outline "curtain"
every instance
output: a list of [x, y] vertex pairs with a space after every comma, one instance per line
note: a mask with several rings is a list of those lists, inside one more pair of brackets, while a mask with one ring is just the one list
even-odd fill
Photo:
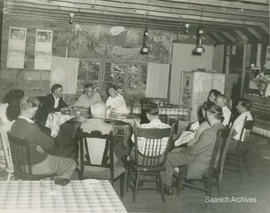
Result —
[[51, 86], [56, 83], [58, 83], [62, 85], [63, 86], [63, 90], [65, 94], [75, 94], [77, 90], [77, 82], [79, 63], [79, 59], [75, 58], [71, 58], [59, 57], [52, 56], [52, 66], [50, 80]]
[[170, 65], [168, 64], [162, 64], [148, 63], [147, 76], [146, 95], [146, 97], [152, 97], [163, 98], [167, 98], [168, 89], [169, 77], [169, 71]]

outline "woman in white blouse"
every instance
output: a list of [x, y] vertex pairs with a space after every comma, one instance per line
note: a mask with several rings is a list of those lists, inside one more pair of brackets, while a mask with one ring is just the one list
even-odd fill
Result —
[[117, 92], [117, 88], [114, 86], [110, 86], [108, 89], [109, 98], [108, 98], [106, 102], [106, 106], [107, 106], [109, 111], [113, 113], [128, 114], [128, 112], [127, 108], [126, 103], [122, 95]]

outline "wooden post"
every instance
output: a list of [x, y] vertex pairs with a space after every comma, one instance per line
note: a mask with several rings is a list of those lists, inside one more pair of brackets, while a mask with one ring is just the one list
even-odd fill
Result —
[[243, 93], [245, 80], [246, 64], [246, 59], [247, 53], [246, 55], [247, 51], [247, 44], [244, 44], [243, 49], [243, 55], [242, 68], [241, 83], [241, 88], [240, 93], [242, 98]]

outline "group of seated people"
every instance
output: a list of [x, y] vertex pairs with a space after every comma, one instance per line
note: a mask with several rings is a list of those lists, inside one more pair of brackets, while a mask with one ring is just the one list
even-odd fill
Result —
[[[49, 113], [59, 111], [63, 108], [68, 107], [68, 104], [64, 101], [63, 96], [63, 88], [60, 84], [56, 84], [51, 87], [51, 93], [48, 95], [42, 98], [42, 104], [37, 113], [37, 118], [40, 124], [44, 126], [46, 122]], [[109, 112], [116, 113], [127, 114], [128, 112], [127, 108], [126, 103], [122, 95], [118, 92], [118, 88], [112, 85], [107, 90], [109, 96], [106, 102], [106, 105]], [[86, 84], [84, 87], [84, 92], [73, 105], [75, 107], [79, 107], [90, 108], [93, 103], [97, 102], [102, 100], [100, 93], [93, 88], [92, 84]]]
[[[0, 106], [0, 118], [1, 130], [4, 125], [6, 131], [10, 131], [10, 134], [27, 140], [30, 146], [32, 163], [33, 167], [31, 171], [35, 174], [40, 174], [57, 173], [57, 179], [67, 184], [76, 167], [75, 160], [71, 158], [55, 156], [51, 151], [55, 145], [55, 139], [45, 132], [41, 130], [39, 125], [33, 119], [37, 114], [38, 110], [41, 110], [40, 114], [43, 122], [46, 121], [45, 117], [51, 112], [57, 111], [63, 107], [67, 106], [62, 97], [63, 89], [61, 85], [57, 84], [52, 86], [51, 93], [42, 100], [42, 107], [39, 107], [40, 103], [38, 98], [25, 97], [23, 90], [14, 89], [9, 92], [5, 97], [3, 102]], [[209, 92], [208, 99], [202, 106], [199, 120], [191, 125], [188, 131], [193, 132], [192, 137], [187, 140], [180, 137], [174, 141], [175, 145], [183, 144], [180, 140], [185, 140], [186, 146], [177, 147], [169, 152], [165, 163], [166, 169], [162, 174], [165, 189], [165, 193], [169, 195], [173, 193], [172, 186], [172, 179], [175, 167], [182, 165], [188, 165], [187, 178], [200, 178], [203, 173], [207, 170], [216, 139], [218, 130], [223, 129], [231, 124], [231, 113], [227, 105], [225, 96], [215, 89]], [[109, 97], [105, 105], [100, 96], [90, 85], [86, 85], [85, 92], [74, 105], [79, 106], [86, 105], [91, 108], [92, 118], [86, 120], [81, 126], [82, 131], [86, 132], [99, 131], [103, 134], [107, 134], [113, 130], [113, 126], [109, 123], [105, 122], [105, 117], [108, 110], [112, 112], [123, 113], [127, 113], [126, 105], [123, 96], [118, 93], [116, 88], [112, 86], [108, 89]], [[240, 140], [240, 133], [243, 127], [245, 117], [247, 116], [247, 120], [253, 120], [250, 113], [251, 101], [244, 99], [240, 99], [237, 108], [239, 115], [231, 125], [234, 130], [233, 139], [231, 143], [233, 148], [235, 145], [234, 140]], [[149, 122], [140, 126], [142, 128], [171, 128], [168, 124], [162, 123], [159, 118], [159, 110], [157, 104], [151, 104], [145, 112]], [[129, 161], [134, 157], [134, 146], [126, 160]], [[144, 139], [138, 139], [138, 143], [145, 143]], [[144, 154], [144, 149], [139, 151]], [[131, 139], [134, 143], [134, 135]]]
[[[32, 174], [44, 174], [57, 173], [57, 180], [63, 183], [67, 183], [76, 167], [75, 160], [71, 158], [55, 156], [52, 151], [52, 150], [56, 148], [56, 139], [50, 136], [43, 128], [46, 122], [49, 113], [57, 112], [68, 106], [63, 98], [63, 89], [61, 85], [56, 84], [51, 87], [51, 93], [41, 99], [34, 97], [26, 97], [23, 90], [15, 89], [10, 90], [3, 99], [3, 103], [0, 104], [0, 116], [1, 140], [7, 141], [7, 132], [14, 136], [25, 139], [29, 142], [32, 167]], [[94, 91], [91, 85], [87, 84], [85, 87], [85, 92], [78, 99], [73, 106], [79, 106], [91, 108], [91, 119], [87, 119], [81, 126], [81, 129], [85, 132], [90, 132], [94, 130], [98, 130], [103, 134], [109, 134], [113, 129], [112, 125], [105, 122], [106, 111], [109, 111], [115, 113], [127, 113], [127, 108], [123, 96], [117, 92], [117, 88], [113, 86], [109, 87], [108, 91], [109, 97], [106, 104], [102, 101], [99, 93]], [[1, 144], [1, 150], [3, 150], [2, 143]]]

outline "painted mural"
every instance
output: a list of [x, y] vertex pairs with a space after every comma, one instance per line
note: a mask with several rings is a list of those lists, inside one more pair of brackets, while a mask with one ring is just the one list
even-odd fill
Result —
[[156, 30], [149, 30], [149, 45], [150, 49], [149, 54], [144, 56], [139, 53], [142, 43], [144, 29], [128, 28], [118, 26], [114, 27], [107, 26], [93, 25], [74, 24], [72, 33], [71, 48], [71, 57], [108, 59], [129, 60], [129, 61], [136, 60], [148, 62], [169, 63], [171, 55], [172, 42], [174, 38], [174, 34], [168, 32]]

